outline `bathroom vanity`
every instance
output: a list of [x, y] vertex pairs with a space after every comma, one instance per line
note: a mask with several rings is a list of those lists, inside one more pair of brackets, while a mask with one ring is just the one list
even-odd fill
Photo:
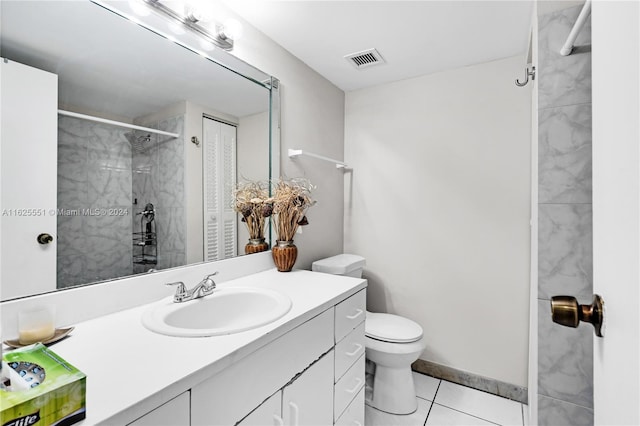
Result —
[[235, 334], [207, 337], [176, 337], [159, 334], [146, 329], [140, 320], [145, 312], [165, 300], [106, 315], [76, 324], [72, 336], [51, 348], [87, 375], [87, 418], [80, 424], [189, 425], [299, 425], [364, 424], [364, 332], [366, 280], [305, 271], [282, 273], [272, 269], [217, 284], [220, 289], [235, 287], [254, 287], [275, 290], [289, 297], [292, 302], [290, 312], [270, 324]]

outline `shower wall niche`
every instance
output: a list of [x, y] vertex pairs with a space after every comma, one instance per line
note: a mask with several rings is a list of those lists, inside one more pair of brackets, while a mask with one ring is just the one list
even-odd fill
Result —
[[[144, 272], [152, 268], [159, 269], [183, 265], [185, 261], [184, 166], [184, 115], [175, 115], [168, 118], [145, 122], [144, 126], [181, 134], [179, 138], [152, 134], [61, 115], [58, 121], [58, 201], [57, 224], [58, 229], [57, 276], [58, 288], [98, 281]], [[136, 263], [136, 248], [134, 244], [134, 233], [140, 231], [142, 212], [149, 202], [154, 205], [154, 241], [147, 249], [153, 248], [156, 263], [146, 262]]]

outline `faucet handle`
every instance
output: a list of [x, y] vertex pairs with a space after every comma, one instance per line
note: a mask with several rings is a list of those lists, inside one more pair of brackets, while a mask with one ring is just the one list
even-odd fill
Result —
[[216, 271], [212, 273], [205, 276], [204, 279], [204, 280], [208, 280], [211, 279], [212, 281], [212, 278], [210, 278], [218, 274], [219, 272], [220, 271]]
[[167, 283], [164, 285], [169, 286], [176, 286], [176, 292], [174, 296], [174, 301], [177, 302], [182, 302], [187, 293], [186, 287], [185, 286], [183, 282], [179, 281], [177, 282]]
[[[218, 274], [218, 271], [217, 271], [213, 273], [205, 276], [202, 281], [202, 283], [205, 287], [213, 289], [216, 287], [216, 283], [214, 281], [212, 277]], [[211, 283], [211, 285], [210, 286], [206, 284], [210, 281]]]

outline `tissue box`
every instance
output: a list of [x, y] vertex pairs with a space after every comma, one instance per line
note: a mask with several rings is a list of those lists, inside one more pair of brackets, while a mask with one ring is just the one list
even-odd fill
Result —
[[3, 387], [0, 391], [1, 409], [0, 417], [2, 426], [41, 426], [58, 424], [70, 425], [86, 418], [86, 375], [81, 372], [52, 351], [40, 343], [3, 354], [2, 376], [11, 380], [10, 388]]

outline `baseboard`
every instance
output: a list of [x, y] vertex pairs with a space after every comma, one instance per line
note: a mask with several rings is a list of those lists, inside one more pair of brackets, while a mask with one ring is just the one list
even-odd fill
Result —
[[455, 383], [493, 394], [526, 404], [528, 403], [528, 389], [524, 387], [477, 375], [450, 367], [424, 360], [419, 359], [412, 364], [412, 370], [424, 374], [440, 379]]

